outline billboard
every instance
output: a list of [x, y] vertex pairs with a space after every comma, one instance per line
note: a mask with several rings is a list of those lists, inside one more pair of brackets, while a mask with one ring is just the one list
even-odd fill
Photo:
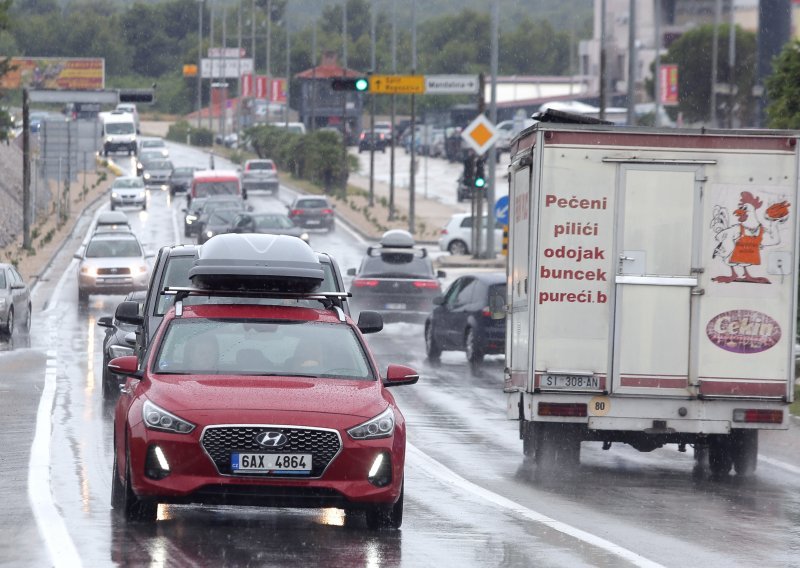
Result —
[[37, 89], [89, 90], [99, 90], [105, 87], [104, 79], [105, 63], [104, 58], [63, 58], [47, 57], [39, 58], [11, 57], [11, 63], [12, 69], [0, 79], [0, 89], [18, 89], [22, 88]]
[[660, 101], [662, 105], [677, 105], [679, 101], [678, 92], [678, 66], [674, 64], [660, 65]]

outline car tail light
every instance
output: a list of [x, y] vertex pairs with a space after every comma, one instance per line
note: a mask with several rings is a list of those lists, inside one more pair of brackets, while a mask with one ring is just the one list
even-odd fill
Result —
[[759, 423], [770, 423], [779, 424], [783, 422], [783, 410], [753, 409], [734, 409], [733, 414], [733, 421], [736, 422]]
[[304, 210], [300, 209], [292, 209], [290, 213], [290, 215], [294, 216], [303, 214], [304, 212]]
[[490, 318], [492, 314], [492, 313], [489, 307], [487, 306], [482, 309], [481, 314], [482, 316]]
[[352, 282], [355, 287], [374, 287], [378, 285], [378, 280], [372, 279], [357, 279]]
[[428, 289], [439, 288], [439, 283], [434, 281], [426, 280], [413, 281], [413, 285], [418, 288]]
[[333, 214], [333, 210], [331, 209], [323, 209], [322, 212], [322, 214]]
[[583, 417], [587, 416], [587, 405], [584, 403], [556, 403], [540, 402], [538, 405], [538, 416], [545, 416], [572, 417]]
[[448, 230], [446, 228], [442, 228], [440, 231], [441, 236], [442, 235], [446, 235], [448, 234]]
[[366, 137], [366, 133], [364, 132], [363, 131], [360, 135], [360, 140], [364, 140]]

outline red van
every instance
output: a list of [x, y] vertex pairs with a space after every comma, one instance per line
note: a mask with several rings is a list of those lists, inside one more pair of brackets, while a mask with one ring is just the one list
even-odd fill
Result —
[[225, 195], [239, 196], [244, 199], [248, 198], [243, 190], [240, 176], [238, 172], [231, 170], [202, 170], [194, 173], [190, 190], [187, 196], [188, 200], [198, 197], [205, 197]]

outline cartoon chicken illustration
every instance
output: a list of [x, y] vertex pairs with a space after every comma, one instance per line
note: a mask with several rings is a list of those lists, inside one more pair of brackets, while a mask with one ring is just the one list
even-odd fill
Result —
[[[739, 222], [730, 224], [727, 208], [718, 205], [714, 206], [712, 219], [710, 227], [716, 234], [715, 238], [718, 243], [711, 258], [718, 258], [730, 267], [730, 275], [713, 277], [713, 281], [721, 283], [741, 282], [770, 284], [770, 280], [765, 277], [755, 277], [748, 272], [748, 267], [761, 265], [761, 249], [767, 246], [773, 246], [780, 243], [779, 225], [787, 221], [789, 212], [789, 202], [781, 201], [770, 205], [764, 212], [760, 211], [764, 202], [749, 191], [743, 191], [736, 209], [733, 213]], [[737, 272], [737, 266], [742, 270], [741, 276]]]

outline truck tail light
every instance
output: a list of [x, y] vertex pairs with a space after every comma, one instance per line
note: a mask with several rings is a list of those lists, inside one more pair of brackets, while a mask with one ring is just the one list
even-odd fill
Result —
[[372, 279], [355, 279], [352, 284], [356, 287], [374, 287], [378, 285], [378, 280]]
[[413, 281], [413, 285], [417, 288], [428, 289], [439, 288], [439, 283], [434, 281], [424, 280]]
[[583, 403], [566, 403], [540, 402], [538, 405], [538, 416], [571, 417], [583, 417], [587, 416], [587, 404]]
[[783, 410], [754, 409], [734, 409], [733, 414], [733, 422], [756, 423], [770, 423], [779, 424], [783, 422]]

